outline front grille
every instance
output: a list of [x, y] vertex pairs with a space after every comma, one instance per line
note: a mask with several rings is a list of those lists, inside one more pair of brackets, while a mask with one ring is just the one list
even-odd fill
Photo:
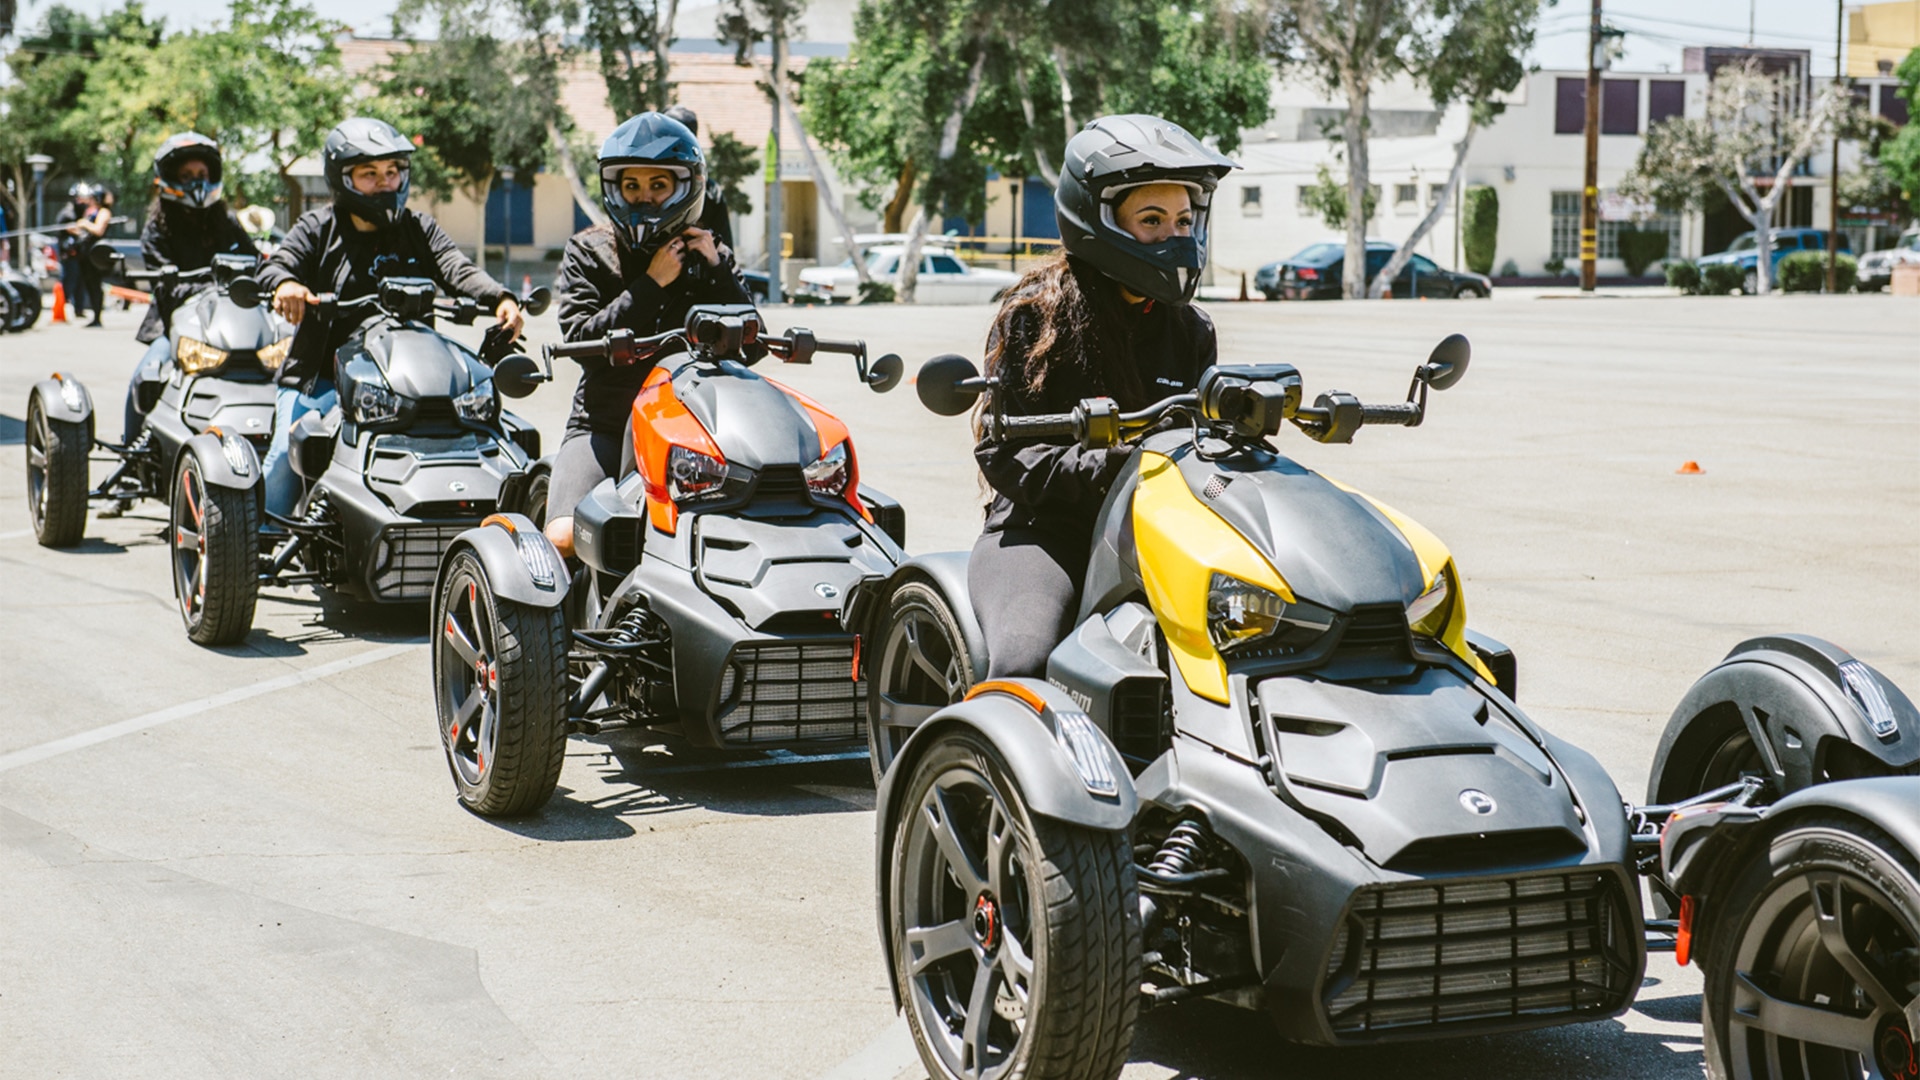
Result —
[[1343, 632], [1340, 644], [1343, 649], [1390, 649], [1405, 645], [1408, 635], [1407, 621], [1403, 612], [1389, 608], [1357, 609]]
[[1529, 876], [1387, 886], [1363, 891], [1352, 901], [1329, 958], [1323, 1000], [1329, 1025], [1338, 1037], [1357, 1037], [1412, 1029], [1493, 1030], [1516, 1022], [1606, 1016], [1624, 1008], [1633, 991], [1635, 965], [1627, 896], [1617, 875], [1594, 870]]
[[380, 600], [397, 601], [426, 599], [431, 593], [442, 554], [456, 536], [477, 524], [477, 519], [453, 524], [418, 525], [389, 528], [381, 534], [374, 547], [373, 562], [373, 591]]
[[761, 471], [753, 496], [755, 500], [807, 500], [807, 489], [803, 475], [797, 466], [773, 466]]
[[459, 420], [451, 399], [439, 397], [421, 399], [407, 428], [409, 433], [419, 435], [442, 433], [459, 433], [465, 430]]
[[865, 738], [864, 707], [866, 683], [852, 679], [853, 640], [850, 636], [822, 640], [746, 642], [736, 646], [722, 673], [717, 720], [722, 741], [731, 745], [784, 744], [857, 741]]

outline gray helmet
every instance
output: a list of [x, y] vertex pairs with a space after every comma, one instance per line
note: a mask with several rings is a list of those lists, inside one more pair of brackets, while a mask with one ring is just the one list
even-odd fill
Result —
[[[1126, 115], [1095, 119], [1068, 142], [1056, 192], [1056, 215], [1064, 248], [1133, 292], [1164, 303], [1185, 304], [1191, 300], [1206, 260], [1207, 220], [1211, 197], [1220, 178], [1238, 165], [1209, 148], [1178, 125], [1151, 115]], [[1155, 183], [1176, 183], [1189, 188], [1194, 218], [1191, 237], [1172, 237], [1153, 244], [1143, 243], [1119, 227], [1113, 213], [1128, 189]]]
[[[163, 200], [194, 209], [204, 209], [218, 201], [222, 194], [222, 158], [217, 144], [209, 137], [190, 131], [169, 136], [156, 151], [153, 162], [153, 172], [159, 197]], [[178, 178], [179, 167], [192, 159], [204, 162], [208, 169], [208, 179], [182, 183]]]
[[[385, 227], [398, 221], [404, 210], [410, 186], [410, 157], [417, 147], [392, 125], [377, 119], [354, 116], [330, 131], [322, 149], [323, 172], [336, 206], [378, 226]], [[347, 179], [347, 171], [352, 165], [391, 158], [400, 158], [403, 172], [399, 187], [391, 192], [364, 194], [355, 190]]]
[[[616, 128], [601, 145], [599, 156], [603, 205], [621, 242], [646, 255], [687, 226], [699, 220], [705, 205], [705, 159], [696, 137], [681, 123], [661, 113], [645, 112], [631, 118]], [[663, 204], [629, 204], [619, 191], [622, 170], [638, 166], [667, 170], [677, 178], [676, 189]]]

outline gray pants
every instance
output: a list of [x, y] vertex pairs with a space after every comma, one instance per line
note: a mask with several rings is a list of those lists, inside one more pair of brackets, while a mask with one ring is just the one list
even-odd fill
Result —
[[627, 436], [591, 431], [572, 430], [567, 433], [556, 456], [549, 482], [546, 516], [547, 521], [570, 516], [580, 500], [604, 479], [621, 476], [631, 467], [630, 428]]
[[983, 534], [972, 549], [968, 569], [969, 594], [989, 651], [989, 678], [1044, 677], [1047, 657], [1071, 630], [1088, 561], [1086, 546], [1034, 529], [1012, 528]]

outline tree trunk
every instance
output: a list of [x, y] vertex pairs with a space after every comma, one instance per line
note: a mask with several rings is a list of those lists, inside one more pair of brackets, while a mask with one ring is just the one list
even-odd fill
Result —
[[1343, 73], [1342, 80], [1347, 98], [1347, 109], [1343, 121], [1343, 136], [1347, 161], [1347, 230], [1343, 272], [1343, 298], [1364, 298], [1367, 289], [1366, 262], [1366, 234], [1368, 223], [1365, 203], [1370, 181], [1367, 136], [1370, 95], [1368, 83], [1350, 70]]
[[1065, 137], [1069, 142], [1076, 132], [1073, 117], [1073, 98], [1068, 76], [1068, 66], [1064, 47], [1056, 43], [1052, 50], [1053, 59], [1058, 77]]
[[1434, 199], [1428, 211], [1409, 236], [1398, 248], [1369, 286], [1367, 295], [1371, 300], [1383, 297], [1400, 271], [1410, 259], [1418, 243], [1425, 238], [1441, 216], [1450, 207], [1454, 193], [1462, 178], [1470, 146], [1477, 130], [1471, 119], [1463, 137], [1455, 146], [1456, 156], [1447, 181], [1440, 195]]
[[800, 146], [817, 189], [820, 200], [824, 202], [840, 233], [861, 285], [869, 285], [872, 280], [854, 232], [846, 216], [843, 206], [833, 190], [812, 146], [810, 138], [800, 117], [780, 82], [769, 75], [769, 83], [773, 88], [778, 104], [799, 135]]
[[897, 179], [895, 192], [884, 210], [883, 221], [883, 232], [895, 234], [903, 232], [905, 213], [909, 206], [917, 172], [915, 161], [910, 156], [903, 165]]
[[677, 16], [678, 0], [664, 0], [660, 7], [654, 42], [654, 96], [659, 110], [663, 111], [670, 106], [669, 93], [670, 54], [673, 26]]
[[594, 225], [607, 224], [608, 218], [598, 199], [584, 184], [565, 138], [556, 125], [549, 123], [547, 131], [550, 143], [561, 172], [568, 184], [573, 201]]
[[1017, 87], [1027, 129], [1033, 133], [1031, 150], [1040, 176], [1049, 188], [1057, 188], [1059, 180], [1058, 171], [1052, 168], [1037, 135], [1036, 112], [1024, 69], [1019, 58], [1017, 42], [1009, 35], [1008, 39]]
[[[965, 115], [977, 98], [982, 82], [986, 52], [983, 44], [970, 67], [967, 88], [949, 113], [944, 123], [937, 154], [937, 165], [949, 161], [957, 153], [960, 134]], [[916, 216], [900, 271], [897, 301], [904, 303], [916, 303], [918, 265], [932, 216], [939, 208], [923, 202]]]
[[916, 299], [918, 268], [929, 227], [930, 216], [925, 206], [919, 206], [909, 228], [907, 242], [901, 257], [897, 279], [896, 300], [900, 303], [915, 303]]

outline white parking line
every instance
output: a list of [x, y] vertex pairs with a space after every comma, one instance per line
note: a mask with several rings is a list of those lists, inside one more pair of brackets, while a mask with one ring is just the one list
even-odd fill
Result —
[[417, 644], [396, 644], [366, 651], [347, 658], [233, 689], [199, 700], [185, 703], [5, 754], [0, 754], [0, 773], [41, 761], [76, 750], [100, 744], [125, 735], [291, 687], [326, 678], [353, 669], [380, 662], [422, 647]]

